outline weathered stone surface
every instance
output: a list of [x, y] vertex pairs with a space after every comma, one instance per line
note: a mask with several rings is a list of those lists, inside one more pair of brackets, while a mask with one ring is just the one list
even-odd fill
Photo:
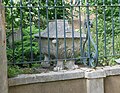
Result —
[[100, 69], [87, 69], [85, 73], [85, 78], [99, 78], [106, 77], [106, 74], [104, 70]]
[[59, 61], [59, 59], [56, 65], [56, 67], [54, 67], [54, 71], [59, 71], [64, 69], [64, 66], [63, 61]]
[[18, 77], [12, 78], [9, 79], [9, 86], [12, 86], [26, 84], [34, 83], [43, 82], [48, 82], [52, 81], [67, 80], [72, 79], [83, 78], [84, 76], [84, 72], [80, 70], [73, 70], [69, 71], [65, 71], [57, 72], [52, 72], [39, 74], [35, 74], [23, 75], [19, 75]]
[[84, 72], [85, 70], [85, 78], [100, 78], [113, 75], [120, 75], [120, 65], [116, 65], [114, 66], [108, 66], [102, 67], [98, 67], [95, 69], [88, 68], [90, 69], [86, 68], [81, 68]]
[[[120, 90], [119, 88], [120, 84], [119, 84], [118, 80], [120, 77], [120, 66], [119, 65], [115, 66], [111, 66], [113, 67], [108, 66], [104, 67], [97, 67], [96, 69], [86, 68], [87, 67], [74, 70], [70, 70], [68, 71], [64, 70], [57, 72], [53, 72], [37, 74], [27, 75], [19, 75], [19, 76], [14, 78], [10, 78], [9, 81], [10, 93], [22, 93], [23, 91], [19, 89], [25, 88], [24, 89], [24, 90], [29, 91], [27, 87], [27, 86], [31, 86], [35, 85], [37, 87], [39, 83], [40, 87], [40, 89], [36, 88], [35, 90], [36, 92], [37, 93], [38, 90], [42, 90], [45, 91], [40, 93], [50, 93], [55, 92], [56, 93], [60, 93], [60, 91], [65, 87], [61, 86], [62, 88], [62, 89], [60, 88], [58, 92], [55, 91], [56, 90], [51, 90], [50, 86], [47, 87], [47, 83], [48, 83], [52, 86], [57, 88], [59, 87], [55, 87], [57, 86], [52, 83], [56, 82], [59, 82], [59, 84], [63, 84], [60, 82], [67, 82], [77, 80], [82, 80], [86, 82], [87, 83], [82, 86], [85, 88], [86, 88], [85, 93], [119, 93], [118, 91]], [[68, 89], [72, 91], [68, 91], [70, 92], [66, 91], [65, 93], [74, 93], [71, 89], [71, 88]], [[41, 84], [46, 84], [46, 89], [43, 88]], [[74, 92], [77, 93], [83, 93], [81, 89], [80, 91], [78, 87], [79, 92]], [[51, 92], [45, 92], [48, 87], [49, 89]], [[76, 83], [75, 84], [76, 87], [80, 84]], [[34, 93], [31, 88], [31, 90], [30, 93]], [[80, 88], [82, 88], [81, 85]], [[111, 91], [109, 90], [110, 88], [111, 90]], [[105, 78], [105, 83], [104, 81]], [[70, 85], [72, 84], [71, 82]], [[119, 76], [117, 76], [118, 74]], [[68, 88], [67, 86], [66, 88]], [[64, 93], [63, 91], [62, 93]], [[108, 76], [110, 77], [107, 77]], [[113, 87], [114, 86], [116, 87]]]
[[103, 78], [98, 78], [100, 79], [87, 79], [87, 93], [104, 93], [104, 85]]
[[35, 74], [19, 75], [18, 77], [12, 78], [9, 79], [9, 86], [13, 86], [17, 85], [28, 84], [32, 83], [47, 82], [56, 81], [65, 80], [76, 79], [85, 78], [90, 80], [91, 79], [103, 78], [111, 75], [120, 75], [120, 67], [119, 65], [117, 66], [110, 67], [108, 66], [103, 68], [99, 67], [95, 68], [97, 69], [86, 68], [82, 68], [74, 70], [62, 70], [58, 72], [51, 72], [47, 73]]
[[104, 72], [105, 70], [106, 76], [116, 75], [120, 75], [120, 65], [115, 65], [117, 66], [106, 66], [104, 69], [103, 67]]
[[[69, 26], [68, 21], [69, 20], [65, 20], [65, 26], [64, 24], [64, 20], [57, 20], [55, 21], [55, 20], [48, 23], [48, 27], [43, 31], [41, 33], [41, 37], [44, 38], [48, 38], [48, 30], [49, 32], [49, 38], [52, 39], [50, 38], [54, 39], [55, 38], [64, 38], [64, 32], [65, 34], [66, 32], [66, 36], [65, 37], [68, 38], [72, 38], [73, 36], [74, 35], [74, 38], [78, 38], [79, 40], [80, 36], [80, 33], [76, 31], [75, 30], [73, 35], [72, 28], [72, 26]], [[39, 38], [39, 33], [34, 35], [36, 36], [34, 37]], [[85, 38], [85, 34], [82, 34], [82, 38], [86, 39]], [[57, 32], [56, 29], [56, 25], [57, 27]], [[56, 36], [56, 31], [57, 33], [57, 37]]]
[[69, 80], [59, 81], [53, 82], [41, 83], [27, 84], [27, 85], [13, 86], [9, 87], [9, 93], [86, 93], [86, 83], [85, 79], [73, 79], [75, 80]]
[[105, 93], [120, 93], [120, 75], [116, 76], [110, 76], [105, 78], [104, 81]]
[[65, 65], [65, 67], [71, 70], [78, 69], [78, 65], [76, 65], [75, 66], [74, 61], [67, 61]]
[[[39, 43], [40, 41], [41, 47], [41, 53], [43, 53], [48, 60], [44, 59], [44, 61], [48, 62], [52, 62], [49, 60], [55, 60], [56, 58], [60, 61], [57, 62], [63, 61], [61, 62], [67, 61], [65, 62], [75, 61], [73, 60], [66, 60], [64, 59], [74, 58], [76, 56], [80, 55], [80, 47], [77, 45], [80, 45], [80, 42], [83, 42], [85, 40], [86, 36], [85, 34], [80, 35], [80, 32], [74, 31], [72, 31], [71, 27], [69, 25], [67, 20], [65, 20], [65, 25], [64, 24], [64, 20], [54, 20], [53, 22], [49, 22], [48, 26], [50, 26], [45, 29], [45, 31], [42, 31], [40, 37], [38, 32], [38, 34], [35, 34], [35, 37], [38, 38]], [[60, 70], [65, 68], [63, 67], [56, 66], [55, 70]], [[77, 68], [77, 65], [76, 67], [74, 63], [73, 67], [70, 67], [70, 69], [73, 68]], [[74, 49], [73, 48], [73, 37], [74, 39]], [[39, 42], [39, 38], [41, 38], [41, 39]], [[80, 41], [80, 37], [81, 39], [83, 41]], [[46, 57], [49, 55], [50, 55], [50, 57]], [[66, 50], [65, 48], [66, 46]], [[74, 51], [73, 53], [73, 49]], [[64, 28], [65, 27], [65, 30]], [[49, 36], [48, 35], [49, 33]], [[49, 38], [49, 41], [48, 39]], [[65, 60], [62, 60], [63, 59]], [[69, 67], [68, 68], [69, 70]]]

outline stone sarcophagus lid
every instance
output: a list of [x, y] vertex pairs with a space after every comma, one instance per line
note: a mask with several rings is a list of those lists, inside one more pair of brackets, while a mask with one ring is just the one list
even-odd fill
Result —
[[[45, 57], [44, 61], [46, 61], [43, 63], [48, 63], [49, 61], [50, 60], [55, 60], [57, 57], [58, 63], [57, 61], [57, 66], [54, 68], [58, 70], [61, 69], [63, 69], [65, 67], [69, 69], [73, 69], [78, 67], [74, 64], [74, 60], [66, 60], [69, 59], [73, 58], [79, 55], [80, 53], [80, 42], [82, 39], [82, 41], [84, 40], [86, 35], [84, 34], [81, 35], [81, 37], [80, 36], [80, 32], [74, 31], [72, 31], [72, 27], [70, 27], [67, 20], [66, 19], [64, 23], [64, 20], [56, 20], [58, 21], [49, 22], [48, 26], [45, 30], [41, 32], [41, 35], [39, 35], [39, 33], [34, 36], [37, 38], [38, 38], [41, 48], [41, 52], [43, 53]], [[65, 63], [67, 64], [63, 65], [63, 61], [67, 61]], [[80, 41], [80, 37], [81, 39]], [[49, 58], [50, 56], [50, 59]], [[63, 59], [65, 60], [62, 60]]]

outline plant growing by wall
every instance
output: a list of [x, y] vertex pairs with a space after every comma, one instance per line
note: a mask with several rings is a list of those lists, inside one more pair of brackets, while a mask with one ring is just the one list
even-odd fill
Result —
[[[115, 58], [120, 57], [118, 56], [114, 57], [111, 55], [115, 55], [120, 54], [120, 44], [119, 40], [120, 36], [119, 33], [120, 35], [120, 8], [116, 5], [119, 5], [120, 1], [119, 3], [118, 0], [109, 0], [105, 1], [99, 0], [95, 0], [97, 1], [93, 3], [90, 2], [90, 5], [95, 5], [95, 3], [99, 6], [95, 7], [93, 7], [93, 9], [91, 13], [93, 13], [95, 15], [97, 12], [97, 19], [98, 17], [97, 23], [98, 39], [98, 47], [99, 57], [102, 57], [99, 59], [99, 63], [103, 65], [111, 65], [115, 64]], [[94, 19], [94, 27], [95, 25], [94, 29], [91, 29], [91, 32], [94, 34], [96, 34], [96, 19]], [[95, 41], [96, 41], [96, 37], [97, 36], [93, 35]], [[106, 48], [106, 53], [105, 54], [105, 50]], [[107, 57], [107, 56], [111, 56], [112, 57]], [[106, 4], [105, 5], [105, 6], [102, 5]], [[112, 6], [113, 4], [114, 6], [114, 7]], [[105, 46], [106, 43], [106, 47]], [[114, 62], [113, 60], [114, 58]]]

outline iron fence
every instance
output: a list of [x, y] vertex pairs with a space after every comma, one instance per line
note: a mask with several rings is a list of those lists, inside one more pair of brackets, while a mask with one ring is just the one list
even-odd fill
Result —
[[[76, 63], [83, 63], [86, 65], [94, 67], [98, 64], [104, 63], [104, 61], [109, 63], [112, 58], [120, 57], [120, 39], [119, 41], [120, 35], [120, 0], [111, 0], [107, 1], [103, 0], [84, 0], [80, 1], [80, 0], [76, 1], [72, 0], [69, 1], [65, 0], [4, 0], [3, 2], [5, 6], [6, 12], [6, 20], [7, 42], [7, 55], [9, 64], [19, 64], [44, 63], [52, 65], [58, 64], [61, 61], [67, 62], [68, 61], [72, 61]], [[109, 59], [110, 56], [110, 60]]]

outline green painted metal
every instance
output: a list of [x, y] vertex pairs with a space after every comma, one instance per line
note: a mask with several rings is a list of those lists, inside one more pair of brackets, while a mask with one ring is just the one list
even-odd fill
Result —
[[[22, 0], [19, 1], [19, 6], [15, 6], [14, 1], [12, 0], [10, 0], [10, 5], [4, 6], [7, 8], [5, 9], [10, 9], [11, 17], [11, 22], [12, 38], [13, 60], [12, 64], [23, 64], [28, 63], [41, 62], [43, 61], [42, 56], [42, 50], [41, 48], [42, 42], [41, 42], [43, 37], [42, 37], [41, 33], [43, 28], [41, 30], [42, 21], [41, 23], [42, 9], [45, 9], [46, 13], [45, 15], [47, 32], [47, 40], [48, 44], [46, 45], [48, 49], [48, 54], [47, 52], [49, 62], [52, 61], [58, 62], [59, 41], [58, 30], [58, 25], [57, 21], [60, 14], [57, 13], [61, 10], [60, 9], [62, 10], [61, 19], [62, 21], [63, 19], [64, 31], [63, 37], [64, 43], [64, 58], [60, 60], [66, 61], [67, 60], [72, 60], [76, 61], [78, 60], [82, 62], [86, 65], [93, 67], [96, 67], [98, 63], [99, 54], [98, 50], [99, 50], [98, 46], [99, 42], [98, 37], [99, 32], [98, 25], [99, 25], [98, 21], [98, 15], [99, 7], [102, 7], [103, 11], [103, 16], [104, 22], [103, 22], [104, 44], [104, 57], [110, 56], [108, 54], [107, 56], [107, 33], [106, 24], [107, 26], [106, 19], [106, 8], [111, 7], [111, 16], [112, 22], [111, 20], [112, 26], [111, 24], [112, 32], [112, 54], [111, 56], [115, 56], [115, 37], [114, 39], [115, 34], [114, 30], [115, 28], [114, 23], [115, 25], [114, 14], [114, 7], [119, 8], [119, 23], [120, 21], [120, 0], [118, 0], [118, 4], [116, 5], [114, 5], [112, 0], [109, 2], [111, 3], [110, 5], [106, 5], [105, 2], [105, 0], [103, 0], [101, 5], [98, 5], [98, 1], [96, 0], [95, 1], [95, 2], [92, 6], [91, 3], [90, 4], [89, 0], [86, 0], [85, 3], [80, 1], [81, 0], [76, 0], [74, 4], [73, 1], [74, 0], [70, 0], [70, 1], [67, 5], [66, 2], [67, 1], [63, 0], [61, 1], [61, 5], [58, 5], [58, 0], [54, 0], [53, 5], [48, 4], [51, 2], [48, 0], [44, 1], [38, 0], [39, 1], [35, 4], [37, 5], [32, 5], [32, 0], [28, 0], [28, 1], [25, 6]], [[15, 30], [14, 25], [14, 16], [13, 12], [15, 8], [19, 8], [20, 16], [19, 14], [20, 20], [20, 26], [19, 24], [21, 35], [21, 40], [22, 44], [21, 49], [22, 47], [22, 53], [21, 58], [22, 62], [16, 62], [15, 51], [15, 39], [14, 34]], [[24, 19], [24, 11], [22, 11], [26, 8], [29, 12], [28, 16], [30, 29], [30, 60], [25, 61], [24, 57], [25, 55], [23, 39], [24, 34], [23, 31], [24, 24], [22, 23]], [[36, 15], [38, 20], [37, 24], [39, 36], [39, 60], [34, 60], [35, 57], [33, 53], [34, 52], [33, 45], [34, 45], [33, 42], [32, 32], [33, 34], [32, 25], [36, 24], [33, 21], [33, 17], [32, 15], [33, 9], [37, 9], [38, 10]], [[50, 53], [51, 55], [51, 51], [52, 53], [50, 44], [51, 40], [49, 22], [51, 21], [49, 12], [52, 11], [53, 9], [53, 14], [54, 14], [52, 18], [55, 20], [55, 27], [53, 27], [53, 29], [55, 28], [56, 32], [55, 37], [56, 35], [56, 49], [55, 47], [56, 52], [56, 56], [55, 60], [51, 59]], [[72, 56], [71, 58], [67, 58], [67, 54], [66, 45], [67, 44], [66, 37], [66, 20], [68, 20], [71, 25], [72, 33]], [[75, 17], [74, 12], [76, 8], [78, 12], [77, 13], [78, 17], [79, 31], [80, 35], [79, 36], [79, 40], [80, 44], [78, 45], [80, 48], [79, 55], [80, 53], [79, 57], [75, 57], [75, 34], [75, 22], [74, 24]], [[91, 27], [94, 25], [91, 23], [90, 16], [90, 8], [94, 8], [95, 10], [95, 33], [96, 37], [94, 40], [93, 38], [91, 30]], [[86, 35], [86, 40], [84, 41], [83, 42], [82, 35], [84, 32]], [[84, 23], [82, 23], [82, 12], [86, 13], [85, 14], [84, 17]], [[70, 14], [68, 14], [68, 15], [70, 19], [67, 19], [66, 15], [66, 11], [68, 10]], [[42, 6], [40, 5], [43, 3], [44, 3]], [[90, 48], [93, 47], [93, 49]]]

